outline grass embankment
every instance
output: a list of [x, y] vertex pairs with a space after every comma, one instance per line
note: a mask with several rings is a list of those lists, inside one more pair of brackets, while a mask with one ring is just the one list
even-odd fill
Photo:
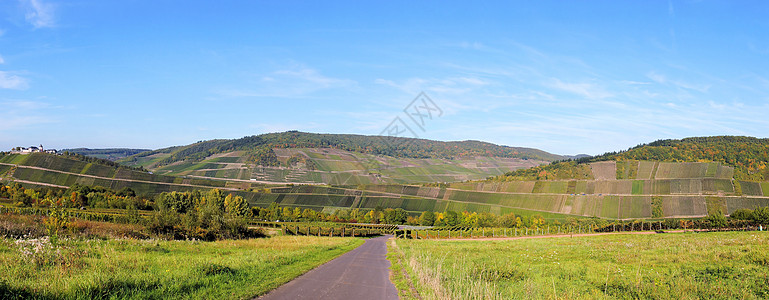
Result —
[[272, 238], [207, 242], [114, 239], [102, 240], [68, 239], [58, 241], [57, 245], [50, 244], [47, 239], [27, 240], [0, 239], [0, 299], [26, 298], [73, 299], [112, 298], [166, 299], [236, 299], [251, 298], [265, 293], [309, 270], [364, 243], [361, 239], [316, 237], [277, 236]]
[[409, 298], [413, 294], [408, 288], [408, 281], [418, 290], [422, 299], [516, 299], [525, 298], [548, 299], [639, 299], [690, 299], [694, 298], [721, 299], [766, 299], [769, 295], [769, 234], [762, 232], [724, 232], [717, 233], [638, 235], [621, 235], [505, 241], [453, 241], [397, 240], [397, 246], [390, 245], [390, 250], [395, 252], [389, 257], [396, 268], [405, 268], [409, 277], [396, 278], [402, 297]]

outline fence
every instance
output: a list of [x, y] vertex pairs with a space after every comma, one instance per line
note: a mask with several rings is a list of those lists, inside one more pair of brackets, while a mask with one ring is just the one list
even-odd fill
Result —
[[353, 228], [339, 227], [337, 228], [333, 227], [313, 226], [287, 225], [282, 226], [284, 234], [294, 235], [315, 236], [327, 236], [331, 237], [335, 236], [344, 237], [364, 237], [377, 236], [382, 234], [381, 230], [373, 229], [364, 229], [352, 227]]
[[709, 227], [704, 223], [698, 225], [692, 222], [683, 222], [683, 226], [667, 224], [661, 221], [653, 222], [633, 222], [614, 224], [610, 224], [603, 226], [547, 226], [532, 228], [472, 228], [468, 227], [444, 229], [440, 228], [415, 230], [397, 230], [393, 232], [396, 238], [417, 239], [492, 238], [519, 237], [532, 236], [584, 234], [608, 232], [625, 232], [652, 231], [663, 232], [667, 230], [678, 230], [702, 232], [723, 231], [748, 231], [765, 230], [766, 227], [744, 222], [735, 222], [727, 227]]
[[[125, 213], [115, 213], [93, 212], [72, 209], [68, 209], [67, 212], [69, 217], [88, 221], [109, 222], [127, 224], [136, 223], [140, 222], [144, 217], [138, 214], [133, 215], [127, 212]], [[47, 216], [51, 213], [49, 208], [28, 207], [0, 207], [0, 214], [11, 214], [28, 215]]]

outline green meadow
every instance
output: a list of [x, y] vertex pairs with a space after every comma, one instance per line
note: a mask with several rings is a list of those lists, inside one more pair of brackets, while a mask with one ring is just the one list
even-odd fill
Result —
[[618, 234], [595, 236], [482, 241], [412, 240], [398, 240], [390, 243], [390, 260], [394, 264], [395, 280], [403, 299], [414, 299], [416, 291], [422, 299], [767, 299], [769, 293], [769, 234], [762, 232], [715, 232], [711, 233], [676, 233], [641, 235]]
[[238, 240], [225, 240], [212, 242], [116, 239], [61, 239], [54, 243], [45, 238], [28, 240], [0, 239], [0, 299], [28, 298], [49, 299], [123, 299], [240, 299], [251, 298], [265, 293], [327, 261], [332, 259], [362, 244], [363, 240], [356, 238], [288, 236], [277, 236], [269, 238]]

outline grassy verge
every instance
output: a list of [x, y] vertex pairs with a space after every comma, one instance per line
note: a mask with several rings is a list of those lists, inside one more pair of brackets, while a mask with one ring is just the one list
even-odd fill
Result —
[[390, 279], [397, 289], [398, 289], [399, 299], [409, 300], [414, 299], [422, 299], [416, 287], [419, 283], [415, 280], [415, 276], [412, 269], [407, 266], [404, 254], [398, 247], [394, 239], [390, 239], [387, 244], [388, 251], [387, 252], [387, 258], [391, 263], [391, 272]]
[[[669, 299], [717, 298], [766, 299], [769, 294], [769, 235], [762, 232], [724, 232], [717, 233], [638, 235], [620, 235], [504, 241], [469, 241], [397, 240], [397, 247], [402, 253], [401, 261], [405, 261], [423, 299], [449, 298], [454, 299], [514, 299], [525, 298], [548, 299], [636, 299], [640, 298]], [[396, 265], [392, 255], [391, 262]]]
[[26, 298], [78, 299], [109, 298], [171, 299], [238, 299], [251, 298], [265, 293], [327, 261], [332, 259], [362, 244], [364, 240], [352, 238], [279, 236], [271, 238], [206, 242], [117, 239], [99, 240], [67, 239], [60, 240], [54, 245], [45, 238], [29, 240], [0, 239], [0, 299]]

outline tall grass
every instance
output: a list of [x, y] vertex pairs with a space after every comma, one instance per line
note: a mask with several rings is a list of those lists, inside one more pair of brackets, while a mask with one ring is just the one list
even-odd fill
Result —
[[207, 242], [117, 239], [100, 240], [61, 239], [53, 243], [45, 237], [36, 239], [0, 239], [0, 299], [28, 298], [79, 299], [106, 298], [175, 299], [243, 299], [260, 295], [319, 265], [360, 245], [363, 240], [350, 238], [278, 236], [272, 238]]
[[402, 252], [412, 275], [411, 280], [425, 299], [513, 299], [526, 298], [549, 299], [682, 299], [715, 298], [766, 299], [769, 295], [769, 235], [762, 232], [722, 232], [718, 233], [661, 234], [657, 235], [621, 235], [503, 241], [473, 241], [397, 240], [397, 249]]

